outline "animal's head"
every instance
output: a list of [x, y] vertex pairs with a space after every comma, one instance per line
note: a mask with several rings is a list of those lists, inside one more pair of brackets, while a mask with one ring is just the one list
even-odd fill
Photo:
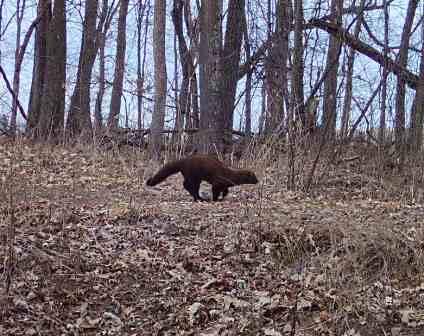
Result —
[[258, 182], [258, 180], [254, 172], [247, 170], [246, 169], [243, 173], [244, 177], [244, 183], [247, 184], [257, 184]]

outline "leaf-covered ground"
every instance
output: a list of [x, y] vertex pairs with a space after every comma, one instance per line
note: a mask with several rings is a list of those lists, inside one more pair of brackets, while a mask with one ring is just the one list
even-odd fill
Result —
[[[288, 192], [284, 187], [285, 168], [272, 168], [258, 162], [249, 162], [262, 181], [259, 185], [234, 188], [224, 202], [193, 203], [181, 185], [181, 177], [175, 176], [154, 188], [146, 188], [142, 183], [158, 166], [144, 159], [142, 152], [104, 153], [91, 150], [21, 144], [12, 146], [4, 144], [0, 146], [0, 335], [347, 335], [423, 335], [424, 325], [424, 206], [393, 198], [371, 197], [381, 186], [370, 177], [352, 173], [335, 177], [332, 181], [343, 181], [343, 186], [330, 182], [313, 196]], [[13, 222], [16, 233], [10, 231]]]

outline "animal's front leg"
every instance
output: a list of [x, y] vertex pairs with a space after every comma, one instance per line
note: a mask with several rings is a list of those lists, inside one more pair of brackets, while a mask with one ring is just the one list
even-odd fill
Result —
[[203, 198], [199, 195], [200, 183], [200, 182], [195, 181], [191, 181], [186, 179], [183, 184], [185, 189], [191, 194], [194, 199], [194, 201], [205, 201], [207, 200]]
[[222, 194], [222, 200], [228, 193], [228, 188], [224, 187], [221, 185], [213, 185], [212, 188], [213, 197], [213, 201], [218, 201], [220, 195]]

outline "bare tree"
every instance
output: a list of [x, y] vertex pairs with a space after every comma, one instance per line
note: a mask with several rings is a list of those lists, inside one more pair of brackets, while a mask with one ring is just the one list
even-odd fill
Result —
[[90, 111], [90, 87], [91, 75], [96, 55], [96, 24], [98, 5], [98, 0], [93, 0], [86, 3], [80, 52], [76, 83], [71, 100], [66, 127], [67, 134], [72, 137], [81, 134], [91, 137], [92, 131], [92, 127]]
[[120, 0], [120, 5], [118, 23], [118, 31], [116, 49], [114, 77], [112, 89], [110, 108], [108, 119], [108, 127], [112, 129], [117, 128], [119, 123], [119, 119], [121, 104], [121, 98], [123, 91], [123, 82], [125, 67], [126, 39], [126, 21], [127, 17], [128, 7], [129, 0]]
[[190, 105], [191, 109], [187, 115], [186, 113], [186, 128], [199, 128], [200, 114], [199, 109], [199, 105], [198, 84], [197, 75], [195, 69], [196, 58], [198, 58], [199, 42], [199, 25], [194, 22], [191, 10], [191, 0], [185, 0], [183, 8], [185, 25], [189, 39], [190, 45], [189, 51], [189, 55], [192, 57], [191, 62], [194, 65], [189, 76], [189, 83]]
[[99, 80], [98, 78], [99, 86], [99, 90], [96, 97], [94, 115], [94, 122], [95, 130], [100, 130], [103, 125], [102, 106], [105, 89], [105, 50], [106, 36], [109, 30], [112, 20], [116, 13], [118, 8], [119, 3], [117, 3], [113, 0], [109, 7], [108, 0], [103, 0], [100, 18], [97, 29], [96, 35], [96, 44], [99, 54]]
[[[383, 144], [385, 139], [386, 121], [386, 112], [387, 90], [387, 80], [389, 72], [386, 62], [382, 67], [383, 68], [382, 79], [381, 99], [380, 108], [380, 115], [379, 132], [378, 137], [381, 144]], [[387, 60], [389, 52], [389, 8], [387, 0], [383, 0], [384, 12], [384, 40], [383, 51], [384, 59]]]
[[32, 78], [28, 109], [27, 133], [30, 134], [34, 133], [39, 121], [41, 110], [41, 98], [43, 94], [47, 61], [47, 37], [49, 25], [52, 18], [51, 5], [51, 1], [47, 0], [39, 0], [37, 8], [37, 15], [41, 17], [41, 21], [36, 27], [34, 47], [34, 61]]
[[[5, 1], [6, 0], [0, 0], [0, 41], [1, 43], [3, 28], [3, 12]], [[1, 65], [2, 52], [0, 48], [0, 63]]]
[[[26, 50], [27, 47], [33, 32], [36, 27], [41, 21], [42, 17], [46, 15], [46, 11], [45, 10], [33, 20], [28, 29], [25, 35], [23, 41], [21, 46], [20, 44], [20, 36], [17, 39], [17, 45], [15, 53], [15, 64], [13, 84], [14, 88], [9, 88], [9, 91], [11, 91], [13, 97], [12, 104], [12, 108], [9, 134], [13, 136], [16, 130], [16, 122], [18, 107], [23, 120], [28, 121], [28, 116], [24, 113], [23, 108], [19, 101], [19, 94], [20, 78], [21, 68]], [[16, 16], [21, 18], [22, 21], [24, 6], [25, 8], [25, 1], [22, 5], [21, 13]], [[21, 22], [16, 25], [20, 26]], [[18, 30], [20, 35], [20, 27]]]
[[[334, 138], [336, 129], [337, 107], [337, 76], [339, 65], [339, 50], [341, 47], [341, 41], [333, 36], [329, 36], [329, 43], [326, 61], [326, 68], [329, 69], [327, 76], [324, 81], [324, 90], [323, 113], [323, 125], [326, 130], [327, 128], [327, 134], [330, 139]], [[335, 24], [341, 27], [342, 19], [343, 1], [339, 0], [331, 0], [331, 15]]]
[[[244, 131], [246, 135], [250, 136], [252, 132], [251, 112], [252, 102], [252, 71], [248, 71], [246, 76], [245, 91], [245, 111], [244, 115], [245, 117], [245, 122]], [[248, 17], [246, 12], [245, 12], [242, 19], [243, 21], [243, 34], [244, 44], [245, 58], [250, 60], [251, 54], [251, 50], [249, 34], [248, 21]], [[249, 13], [250, 2], [249, 4], [249, 0], [247, 5]]]
[[[347, 70], [346, 77], [345, 94], [343, 104], [343, 108], [341, 120], [341, 135], [346, 137], [347, 133], [349, 124], [352, 101], [354, 62], [355, 62], [355, 53], [354, 49], [350, 48], [349, 53], [347, 57]], [[357, 17], [355, 26], [354, 31], [354, 37], [358, 39], [362, 24], [365, 2], [365, 0], [360, 0], [359, 7], [359, 14]]]
[[420, 80], [417, 86], [417, 88], [412, 106], [411, 121], [411, 132], [409, 142], [410, 148], [412, 152], [417, 152], [422, 148], [423, 134], [424, 110], [424, 20], [422, 20], [421, 25], [421, 46], [420, 75]]
[[158, 159], [161, 145], [161, 132], [164, 128], [164, 124], [166, 105], [167, 75], [166, 70], [165, 47], [166, 10], [166, 0], [155, 0], [154, 5], [154, 17], [153, 38], [154, 42], [153, 46], [154, 60], [154, 84], [155, 88], [154, 99], [154, 107], [151, 125], [151, 134], [150, 151], [155, 158]]
[[[16, 71], [18, 68], [21, 39], [22, 22], [26, 6], [26, 0], [17, 0], [16, 9], [16, 37], [15, 44], [16, 42], [15, 53], [15, 69], [13, 79], [13, 90], [16, 96], [19, 97], [20, 83], [20, 71]], [[12, 107], [11, 114], [9, 130], [11, 134], [15, 134], [17, 125], [16, 126], [17, 118], [17, 101], [15, 98], [12, 103]]]
[[205, 152], [217, 150], [222, 151], [224, 129], [219, 129], [218, 118], [220, 118], [220, 88], [221, 61], [222, 39], [222, 0], [212, 1], [204, 0], [201, 2], [200, 17], [200, 33], [199, 56], [199, 78], [200, 100], [200, 123], [199, 142], [199, 150]]
[[40, 106], [40, 118], [38, 124], [38, 133], [37, 135], [45, 139], [49, 138], [57, 140], [63, 135], [64, 118], [65, 98], [66, 64], [66, 0], [54, 0], [53, 15], [48, 28], [47, 35], [46, 64], [46, 69], [41, 101]]
[[[145, 76], [146, 48], [147, 50], [147, 38], [149, 26], [150, 1], [145, 1], [144, 4], [140, 1], [137, 4], [137, 14], [136, 18], [137, 26], [137, 125], [138, 129], [142, 129], [144, 120], [143, 113], [143, 99]], [[142, 36], [143, 28], [143, 21], [145, 21], [144, 26], [144, 37]], [[142, 37], [144, 38], [143, 43], [142, 42]]]
[[228, 4], [225, 38], [221, 59], [222, 64], [221, 68], [222, 72], [220, 80], [221, 86], [221, 98], [220, 102], [222, 107], [217, 113], [222, 114], [219, 118], [222, 122], [218, 124], [224, 129], [224, 142], [230, 145], [232, 134], [236, 91], [238, 79], [238, 75], [241, 49], [243, 34], [243, 19], [245, 15], [245, 0], [230, 0]]
[[356, 38], [345, 29], [333, 23], [327, 22], [321, 19], [311, 19], [307, 25], [321, 29], [336, 37], [361, 54], [366, 56], [382, 66], [386, 65], [389, 72], [393, 73], [397, 76], [401, 76], [407, 85], [414, 90], [416, 89], [420, 78], [415, 74], [399, 64], [399, 62], [394, 60], [389, 57], [384, 58], [384, 55], [375, 48], [368, 44]]
[[283, 125], [285, 116], [284, 99], [287, 94], [288, 84], [287, 86], [288, 72], [287, 64], [289, 57], [289, 35], [291, 27], [291, 1], [283, 0], [279, 0], [276, 5], [276, 18], [275, 31], [272, 44], [270, 48], [268, 56], [266, 59], [266, 75], [268, 95], [268, 108], [266, 122], [266, 126], [267, 132], [275, 131], [278, 127]]
[[184, 0], [174, 0], [174, 3], [172, 13], [172, 18], [178, 42], [178, 47], [182, 71], [182, 78], [181, 89], [178, 100], [175, 129], [179, 130], [182, 126], [183, 121], [182, 117], [189, 113], [190, 109], [190, 100], [189, 91], [190, 77], [194, 71], [194, 67], [192, 61], [192, 57], [186, 43], [183, 32], [183, 10]]
[[[400, 76], [397, 77], [396, 97], [395, 128], [395, 143], [397, 152], [400, 157], [402, 165], [404, 156], [405, 136], [405, 80]], [[401, 38], [400, 48], [398, 56], [398, 62], [401, 67], [406, 68], [407, 66], [409, 46], [412, 26], [416, 10], [418, 4], [418, 0], [409, 0], [408, 6], [402, 33]]]
[[[303, 82], [304, 70], [304, 59], [303, 24], [304, 20], [303, 5], [303, 0], [294, 1], [294, 38], [293, 59], [292, 78], [293, 101], [291, 105], [293, 110], [289, 112], [290, 114], [295, 113], [296, 117], [298, 116], [302, 122], [305, 129], [307, 122], [306, 120], [304, 106], [304, 86]], [[289, 115], [288, 122], [294, 117], [293, 115]]]

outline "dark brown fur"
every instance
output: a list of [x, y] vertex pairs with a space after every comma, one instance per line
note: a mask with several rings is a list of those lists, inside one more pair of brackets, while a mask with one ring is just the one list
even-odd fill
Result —
[[184, 177], [184, 187], [193, 197], [195, 201], [200, 200], [205, 200], [199, 194], [199, 189], [201, 181], [206, 181], [212, 185], [213, 200], [216, 202], [221, 194], [223, 200], [228, 193], [228, 188], [233, 186], [245, 184], [255, 184], [259, 182], [254, 172], [248, 170], [234, 169], [227, 167], [220, 161], [214, 157], [205, 155], [195, 155], [165, 164], [155, 175], [147, 180], [146, 184], [149, 186], [154, 186], [162, 182], [169, 176], [181, 172]]

